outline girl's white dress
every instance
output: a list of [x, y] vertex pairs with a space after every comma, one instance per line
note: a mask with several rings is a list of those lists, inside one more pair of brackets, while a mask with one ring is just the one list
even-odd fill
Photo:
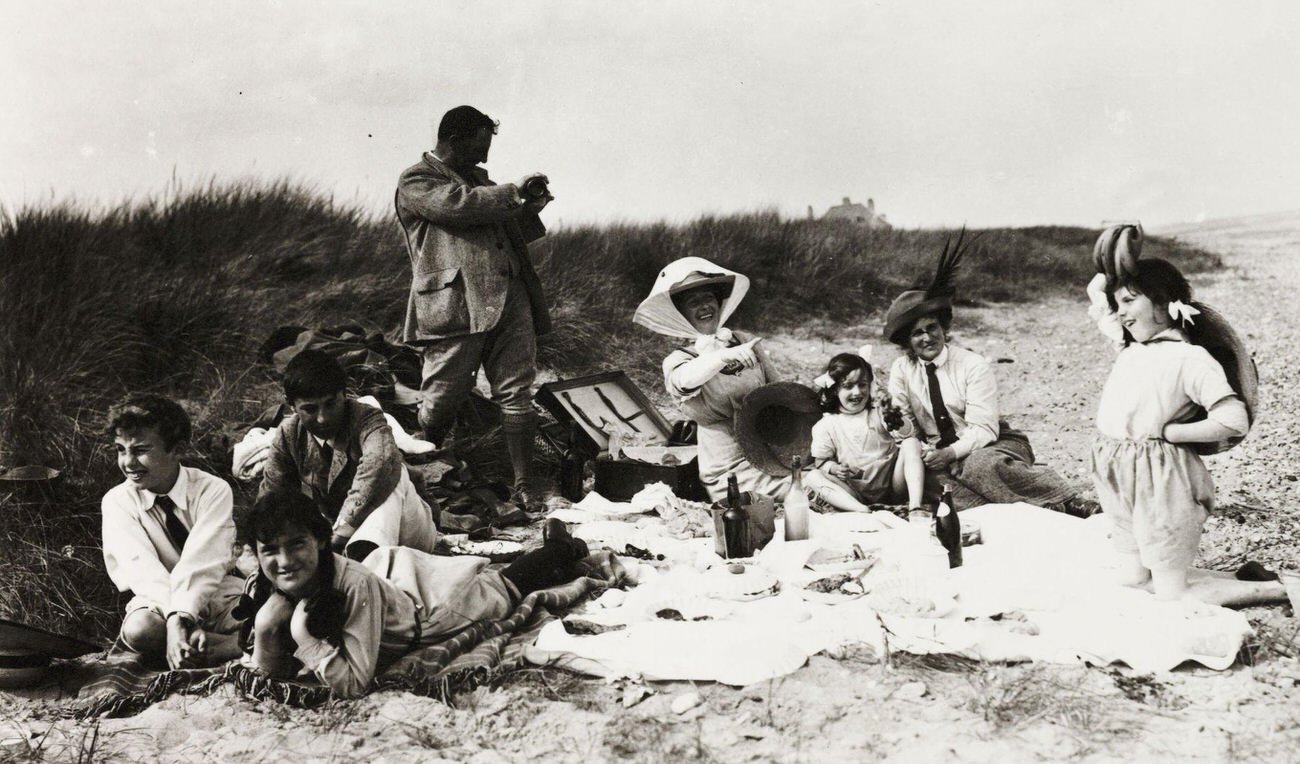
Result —
[[860, 477], [841, 481], [854, 490], [860, 502], [887, 502], [892, 494], [892, 479], [899, 452], [898, 444], [888, 431], [877, 407], [854, 414], [837, 413], [824, 415], [813, 427], [812, 434], [811, 456], [818, 460], [832, 459], [836, 462], [862, 472]]

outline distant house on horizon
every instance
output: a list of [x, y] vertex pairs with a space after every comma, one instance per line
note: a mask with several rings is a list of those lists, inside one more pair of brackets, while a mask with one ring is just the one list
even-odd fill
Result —
[[[820, 220], [845, 220], [859, 224], [873, 230], [890, 230], [892, 226], [883, 214], [876, 214], [874, 200], [869, 198], [865, 206], [859, 203], [852, 202], [850, 197], [845, 196], [841, 204], [830, 207]], [[811, 204], [808, 208], [808, 220], [816, 220]]]

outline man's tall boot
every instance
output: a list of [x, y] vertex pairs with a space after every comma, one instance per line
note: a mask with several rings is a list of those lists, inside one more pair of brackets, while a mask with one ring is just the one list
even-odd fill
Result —
[[528, 513], [540, 513], [546, 508], [532, 478], [532, 465], [537, 425], [535, 412], [520, 413], [503, 412], [503, 434], [510, 461], [514, 479], [512, 500]]

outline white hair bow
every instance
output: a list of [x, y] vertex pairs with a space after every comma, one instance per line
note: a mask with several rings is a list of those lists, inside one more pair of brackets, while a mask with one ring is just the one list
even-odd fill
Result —
[[711, 335], [697, 335], [694, 345], [696, 352], [702, 354], [719, 350], [725, 349], [729, 347], [734, 335], [732, 331], [724, 327], [719, 327], [715, 333]]
[[[829, 389], [835, 385], [835, 380], [830, 376], [829, 372], [825, 372], [812, 380], [813, 385], [822, 389]], [[856, 354], [870, 365], [870, 360], [873, 349], [873, 345], [862, 345], [858, 350]]]
[[1192, 316], [1202, 313], [1198, 309], [1179, 300], [1174, 300], [1168, 304], [1168, 311], [1171, 318], [1178, 320], [1187, 324], [1194, 324]]

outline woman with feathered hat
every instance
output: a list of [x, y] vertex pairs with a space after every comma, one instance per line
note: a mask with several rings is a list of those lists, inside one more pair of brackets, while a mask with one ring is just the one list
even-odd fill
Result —
[[783, 499], [789, 488], [791, 478], [768, 475], [747, 460], [736, 437], [734, 419], [747, 393], [776, 380], [774, 369], [756, 337], [723, 326], [749, 290], [749, 278], [699, 257], [684, 257], [663, 267], [650, 293], [636, 309], [633, 321], [658, 333], [691, 341], [668, 355], [663, 364], [666, 390], [679, 404], [684, 414], [698, 424], [698, 461], [701, 481], [713, 500], [725, 498], [727, 475], [736, 474], [740, 489]]
[[930, 474], [936, 474], [953, 490], [953, 498], [959, 510], [988, 503], [1024, 502], [1082, 516], [1096, 512], [1097, 502], [1086, 500], [1054, 469], [1034, 465], [1033, 451], [1025, 435], [1001, 421], [996, 379], [992, 365], [981, 355], [949, 343], [955, 292], [954, 274], [970, 242], [962, 230], [955, 244], [946, 241], [932, 279], [902, 293], [888, 308], [883, 336], [906, 352], [894, 362], [889, 374], [890, 398], [922, 436], [924, 461]]

